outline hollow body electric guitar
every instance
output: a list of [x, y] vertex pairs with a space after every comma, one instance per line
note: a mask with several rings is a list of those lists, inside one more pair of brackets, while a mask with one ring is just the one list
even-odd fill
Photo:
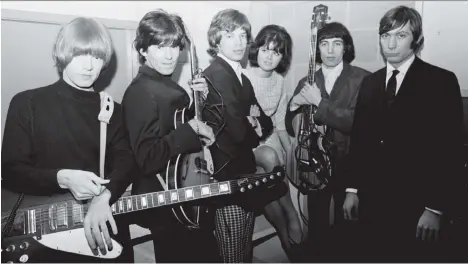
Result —
[[[178, 155], [175, 159], [169, 161], [167, 165], [165, 182], [167, 189], [171, 190], [198, 185], [207, 184], [213, 182], [212, 176], [214, 172], [214, 166], [210, 150], [207, 146], [202, 146], [202, 150], [197, 153], [186, 153]], [[174, 215], [179, 222], [190, 228], [200, 228], [200, 224], [204, 219], [209, 217], [208, 208], [197, 205], [182, 205], [172, 209]], [[189, 54], [191, 70], [191, 75], [192, 79], [201, 77], [201, 69], [198, 68], [198, 62], [195, 45], [187, 28], [185, 28], [187, 40], [189, 41]], [[194, 119], [202, 121], [202, 110], [204, 101], [202, 92], [198, 91], [193, 91]], [[188, 109], [185, 108], [181, 110], [177, 110], [174, 114], [174, 125], [175, 129], [190, 120], [187, 115]]]
[[[99, 252], [99, 256], [94, 256], [88, 245], [84, 232], [83, 223], [89, 205], [74, 200], [60, 202], [27, 208], [19, 208], [13, 223], [12, 230], [2, 240], [1, 246], [2, 250], [1, 257], [2, 262], [35, 262], [34, 253], [44, 249], [44, 247], [65, 252], [109, 259], [117, 258], [122, 253], [122, 247], [117, 241], [113, 240], [113, 250], [104, 255]], [[217, 182], [171, 190], [123, 197], [117, 200], [111, 207], [113, 215], [124, 214], [158, 207], [171, 206], [187, 203], [194, 203], [212, 199], [233, 198], [229, 196], [244, 196], [256, 189], [271, 188], [283, 183], [285, 175], [283, 167], [277, 167], [271, 173], [239, 175], [236, 180]], [[2, 229], [10, 213], [2, 213]]]
[[[291, 150], [287, 155], [288, 172], [287, 174], [291, 182], [301, 193], [306, 194], [312, 190], [319, 190], [326, 187], [331, 176], [330, 156], [327, 148], [330, 144], [324, 135], [326, 128], [325, 126], [317, 126], [313, 120], [313, 115], [318, 107], [314, 105], [305, 105], [301, 107], [302, 112], [297, 116], [293, 122], [294, 126], [295, 138], [292, 143]], [[324, 5], [319, 5], [314, 7], [311, 23], [310, 39], [309, 62], [307, 81], [311, 86], [315, 83], [317, 39], [317, 32], [325, 23], [329, 19], [328, 14], [328, 7]]]

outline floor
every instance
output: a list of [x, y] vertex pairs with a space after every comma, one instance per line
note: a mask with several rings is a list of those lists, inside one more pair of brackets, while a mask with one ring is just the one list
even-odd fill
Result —
[[[273, 237], [263, 242], [255, 247], [253, 261], [255, 263], [288, 263], [289, 261], [281, 247], [278, 237], [275, 234]], [[135, 263], [155, 263], [153, 245], [151, 241], [148, 241], [134, 246]], [[253, 239], [255, 240], [260, 239], [264, 240], [267, 237], [271, 237], [275, 230], [266, 220], [263, 216], [259, 216], [256, 220]], [[149, 230], [140, 227], [136, 225], [131, 225], [130, 230], [132, 239], [149, 234]]]

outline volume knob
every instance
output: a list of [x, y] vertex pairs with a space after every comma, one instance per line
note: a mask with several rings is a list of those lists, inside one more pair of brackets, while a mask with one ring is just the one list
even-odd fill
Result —
[[24, 250], [28, 249], [29, 245], [29, 243], [27, 242], [22, 242], [19, 247], [20, 247], [20, 249]]
[[7, 253], [8, 252], [13, 252], [15, 249], [16, 248], [15, 245], [12, 244], [10, 245], [6, 248]]

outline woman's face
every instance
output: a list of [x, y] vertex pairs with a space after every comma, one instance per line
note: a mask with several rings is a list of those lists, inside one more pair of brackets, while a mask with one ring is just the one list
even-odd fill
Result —
[[257, 61], [260, 68], [265, 71], [268, 72], [274, 71], [283, 57], [283, 54], [280, 53], [274, 50], [276, 46], [272, 43], [267, 44], [269, 45], [265, 45], [259, 48], [258, 54], [257, 57]]

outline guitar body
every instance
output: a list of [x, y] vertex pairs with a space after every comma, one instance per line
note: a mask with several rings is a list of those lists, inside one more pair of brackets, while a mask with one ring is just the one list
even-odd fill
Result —
[[56, 254], [55, 251], [59, 251], [72, 254], [76, 254], [89, 257], [94, 257], [96, 258], [95, 262], [100, 262], [100, 259], [116, 259], [122, 254], [123, 246], [112, 238], [113, 251], [107, 251], [105, 255], [98, 250], [98, 255], [94, 255], [90, 248], [84, 235], [84, 228], [79, 229], [75, 229], [64, 232], [54, 233], [41, 236], [28, 236], [28, 235], [9, 237], [4, 238], [2, 242], [2, 249], [1, 258], [3, 263], [5, 262], [12, 261], [16, 263], [25, 262], [48, 262], [48, 249], [51, 249], [50, 254]]
[[[166, 170], [166, 183], [169, 190], [177, 189], [208, 184], [212, 183], [211, 172], [213, 167], [212, 163], [211, 154], [207, 147], [203, 147], [202, 151], [196, 153], [184, 154], [179, 155], [175, 158], [175, 162], [170, 161]], [[195, 205], [191, 202], [172, 208], [175, 218], [181, 223], [192, 228], [199, 228], [201, 222], [207, 221], [209, 217], [208, 208], [200, 205], [199, 202]], [[177, 110], [174, 115], [174, 127], [176, 128], [187, 121], [186, 109], [181, 110]]]
[[[52, 254], [56, 251], [90, 257], [95, 257], [97, 262], [101, 259], [115, 259], [121, 255], [123, 248], [120, 243], [112, 238], [113, 250], [108, 252], [104, 255], [98, 249], [98, 255], [94, 255], [87, 242], [84, 232], [82, 217], [78, 214], [82, 211], [77, 209], [78, 201], [63, 201], [50, 206], [36, 206], [18, 210], [14, 221], [10, 233], [2, 239], [1, 247], [2, 251], [2, 262], [12, 261], [17, 263], [22, 262], [48, 262], [48, 253]], [[10, 213], [2, 213], [2, 231], [9, 214]], [[69, 205], [70, 210], [62, 210], [56, 208], [64, 208]], [[71, 212], [70, 218], [64, 216]], [[55, 220], [48, 218], [54, 214], [58, 216], [51, 217]], [[71, 219], [75, 219], [72, 221], [67, 221]], [[40, 215], [36, 214], [41, 211]]]

